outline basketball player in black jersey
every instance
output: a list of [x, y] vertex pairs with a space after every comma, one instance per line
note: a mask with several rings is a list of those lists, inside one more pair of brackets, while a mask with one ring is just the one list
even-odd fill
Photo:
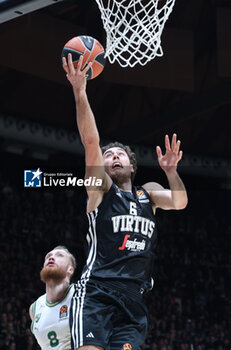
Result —
[[140, 187], [133, 187], [132, 180], [136, 166], [135, 156], [128, 147], [118, 143], [112, 144], [101, 150], [99, 136], [94, 117], [89, 104], [86, 92], [86, 73], [91, 64], [81, 71], [82, 56], [75, 70], [70, 53], [67, 61], [63, 58], [63, 66], [67, 74], [67, 78], [72, 85], [76, 103], [78, 129], [85, 149], [86, 165], [86, 178], [94, 177], [103, 179], [101, 187], [86, 188], [88, 195], [87, 209], [89, 224], [89, 231], [87, 235], [89, 250], [87, 261], [80, 280], [77, 284], [72, 303], [71, 325], [72, 343], [72, 349], [94, 350], [98, 349], [117, 350], [138, 350], [144, 342], [147, 329], [147, 311], [143, 299], [144, 294], [152, 288], [153, 262], [154, 251], [156, 242], [155, 221], [155, 208], [170, 209], [184, 209], [187, 204], [187, 195], [183, 184], [177, 172], [177, 165], [182, 156], [180, 149], [180, 142], [174, 133], [171, 144], [166, 134], [165, 141], [166, 152], [163, 156], [161, 149], [157, 146], [158, 160], [167, 177], [170, 186], [169, 190], [154, 182], [147, 183]]

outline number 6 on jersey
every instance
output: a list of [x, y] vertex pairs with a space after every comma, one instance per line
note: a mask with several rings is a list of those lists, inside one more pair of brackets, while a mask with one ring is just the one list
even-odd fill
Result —
[[129, 213], [132, 215], [137, 215], [136, 203], [134, 202], [130, 202], [130, 208]]

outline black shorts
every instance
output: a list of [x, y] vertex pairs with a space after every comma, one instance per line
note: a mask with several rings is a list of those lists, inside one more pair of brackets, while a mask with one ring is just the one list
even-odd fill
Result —
[[92, 345], [99, 346], [107, 350], [139, 350], [145, 340], [147, 329], [147, 309], [142, 300], [142, 296], [139, 292], [135, 293], [134, 290], [121, 291], [106, 287], [101, 283], [87, 282], [87, 285], [77, 282], [76, 289], [72, 301], [70, 316], [70, 321], [72, 346], [72, 350], [76, 350], [79, 347], [85, 345]]

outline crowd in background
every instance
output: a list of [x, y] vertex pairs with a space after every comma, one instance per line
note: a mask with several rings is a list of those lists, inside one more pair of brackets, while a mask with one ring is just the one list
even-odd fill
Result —
[[[181, 212], [157, 211], [158, 225], [158, 244], [155, 265], [155, 287], [146, 297], [149, 310], [149, 330], [142, 350], [231, 350], [231, 298], [229, 292], [231, 288], [231, 227], [229, 219], [229, 211], [225, 204], [228, 193], [223, 192], [209, 193], [204, 191], [191, 193], [188, 208]], [[0, 191], [1, 195], [0, 208], [0, 269], [1, 273], [0, 284], [0, 350], [35, 350], [39, 348], [30, 330], [30, 321], [28, 310], [31, 303], [44, 293], [44, 285], [40, 280], [39, 274], [45, 254], [51, 249], [60, 244], [65, 244], [76, 257], [78, 264], [78, 268], [75, 278], [79, 277], [84, 263], [85, 227], [84, 217], [85, 193], [80, 191], [56, 191], [56, 192], [17, 188], [5, 179], [0, 178]]]

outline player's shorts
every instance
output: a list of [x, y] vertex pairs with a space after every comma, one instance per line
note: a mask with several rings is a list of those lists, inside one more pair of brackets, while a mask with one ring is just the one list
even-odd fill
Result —
[[79, 347], [85, 345], [92, 345], [99, 346], [107, 350], [139, 350], [145, 340], [147, 329], [147, 309], [143, 301], [143, 297], [140, 290], [129, 288], [123, 290], [116, 288], [112, 289], [111, 284], [89, 282], [88, 280], [87, 285], [77, 282], [76, 289], [72, 300], [72, 304], [70, 314], [70, 321], [72, 344], [72, 350], [76, 350]]

